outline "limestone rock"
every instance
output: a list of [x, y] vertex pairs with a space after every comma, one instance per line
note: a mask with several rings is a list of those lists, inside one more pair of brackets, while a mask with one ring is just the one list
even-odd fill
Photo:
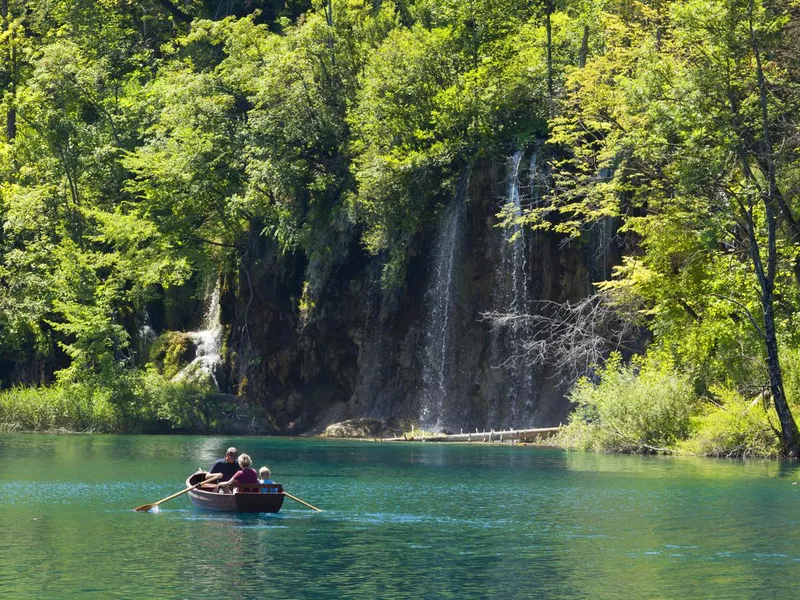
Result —
[[383, 430], [384, 426], [381, 420], [366, 418], [347, 420], [329, 425], [322, 434], [322, 437], [343, 438], [356, 438], [373, 437], [379, 435]]

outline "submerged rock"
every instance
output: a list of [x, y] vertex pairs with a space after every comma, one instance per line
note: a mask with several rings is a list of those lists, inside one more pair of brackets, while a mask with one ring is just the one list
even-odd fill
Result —
[[384, 428], [384, 424], [380, 420], [367, 418], [353, 419], [331, 424], [325, 430], [322, 434], [322, 437], [343, 438], [354, 438], [373, 437], [381, 434]]

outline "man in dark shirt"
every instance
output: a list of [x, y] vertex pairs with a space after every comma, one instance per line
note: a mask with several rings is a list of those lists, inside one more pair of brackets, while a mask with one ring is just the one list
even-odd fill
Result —
[[237, 449], [234, 447], [229, 447], [226, 453], [225, 458], [217, 460], [208, 473], [221, 473], [222, 475], [219, 481], [228, 481], [241, 469], [237, 461], [238, 453]]

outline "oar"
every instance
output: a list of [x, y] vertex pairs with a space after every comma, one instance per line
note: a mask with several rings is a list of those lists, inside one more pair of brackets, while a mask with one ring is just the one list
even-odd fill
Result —
[[144, 512], [148, 511], [164, 502], [168, 501], [204, 484], [209, 483], [218, 479], [223, 475], [221, 473], [217, 473], [206, 479], [177, 493], [151, 504], [146, 504], [133, 509], [138, 512]]
[[316, 511], [321, 512], [322, 512], [322, 509], [320, 509], [284, 491], [283, 495], [292, 499]]

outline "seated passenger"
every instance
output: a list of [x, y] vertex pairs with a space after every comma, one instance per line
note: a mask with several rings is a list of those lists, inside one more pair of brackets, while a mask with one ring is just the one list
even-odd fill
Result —
[[230, 491], [243, 485], [259, 483], [258, 476], [255, 470], [251, 468], [252, 461], [248, 454], [241, 454], [238, 458], [238, 464], [241, 469], [235, 473], [231, 479], [225, 482], [219, 484], [218, 489], [221, 491], [225, 490]]
[[[269, 468], [264, 466], [259, 469], [259, 479], [260, 483], [265, 484], [272, 484], [276, 483], [271, 479], [271, 472]], [[269, 488], [261, 488], [261, 493], [277, 493], [277, 487], [271, 487]]]
[[216, 461], [208, 473], [211, 474], [218, 473], [222, 474], [221, 481], [229, 481], [239, 470], [239, 466], [237, 463], [238, 450], [234, 447], [230, 447], [226, 452], [225, 457]]

